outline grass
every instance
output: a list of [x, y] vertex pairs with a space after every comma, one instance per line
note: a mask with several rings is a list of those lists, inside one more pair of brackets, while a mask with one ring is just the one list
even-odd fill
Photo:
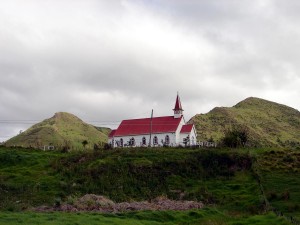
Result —
[[170, 211], [152, 212], [148, 211], [117, 214], [80, 213], [34, 213], [30, 212], [20, 213], [0, 213], [0, 225], [28, 224], [59, 225], [61, 224], [66, 225], [70, 224], [75, 225], [88, 224], [92, 225], [119, 224], [142, 225], [179, 224], [197, 224], [232, 225], [257, 224], [255, 225], [272, 224], [285, 225], [289, 223], [282, 218], [277, 217], [271, 213], [263, 215], [248, 216], [242, 217], [234, 217], [226, 215], [215, 209], [211, 208], [205, 208], [201, 210], [194, 210], [181, 212], [175, 211]]
[[[41, 151], [29, 149], [19, 149], [0, 147], [0, 211], [0, 224], [9, 224], [9, 220], [15, 222], [25, 223], [36, 218], [31, 224], [46, 224], [72, 223], [77, 220], [80, 225], [87, 217], [91, 218], [90, 225], [96, 221], [118, 223], [123, 220], [133, 224], [188, 224], [196, 224], [202, 222], [206, 224], [285, 224], [281, 218], [276, 218], [275, 214], [264, 214], [265, 205], [256, 176], [252, 168], [253, 159], [258, 171], [265, 194], [271, 205], [288, 217], [292, 216], [298, 220], [300, 216], [300, 193], [299, 188], [300, 180], [299, 176], [300, 152], [296, 150], [254, 149], [191, 149], [169, 148], [150, 149], [138, 148], [64, 153], [52, 151]], [[166, 196], [172, 199], [194, 200], [201, 201], [210, 208], [188, 212], [141, 212], [111, 215], [107, 215], [88, 213], [73, 214], [63, 213], [52, 213], [48, 214], [24, 212], [32, 207], [43, 205], [50, 205], [73, 198], [75, 199], [88, 193], [106, 196], [116, 202], [153, 199], [158, 196]], [[52, 214], [58, 219], [50, 220]], [[198, 218], [194, 218], [189, 213], [194, 214]], [[14, 211], [23, 213], [8, 213]]]
[[299, 128], [300, 122], [300, 112], [290, 107], [258, 98], [251, 97], [246, 99], [243, 101], [232, 107], [217, 107], [205, 114], [198, 114], [191, 119], [191, 120], [195, 125], [197, 129], [199, 140], [204, 141], [208, 141], [211, 137], [216, 142], [221, 141], [224, 136], [226, 129], [229, 129], [231, 125], [239, 125], [247, 127], [249, 134], [248, 144], [252, 146], [273, 146], [285, 148], [291, 147], [300, 149], [300, 132]]
[[[84, 122], [77, 117], [69, 113], [61, 112], [57, 113], [52, 117], [34, 125], [30, 128], [24, 132], [12, 138], [6, 142], [6, 146], [18, 146], [27, 147], [42, 148], [49, 145], [53, 146], [58, 149], [68, 148], [74, 150], [84, 150], [85, 148], [92, 149], [94, 148], [94, 144], [101, 145], [107, 142], [108, 133], [110, 129], [97, 127], [97, 128]], [[87, 143], [84, 149], [82, 142], [86, 139]]]
[[117, 202], [135, 200], [139, 200], [152, 199], [158, 196], [163, 195], [173, 199], [181, 199], [202, 201], [208, 204], [216, 204], [231, 208], [231, 210], [248, 212], [250, 209], [256, 212], [260, 210], [260, 199], [258, 186], [250, 171], [251, 165], [251, 160], [246, 153], [199, 150], [177, 149], [125, 149], [113, 151], [93, 153], [89, 154], [83, 153], [79, 154], [75, 154], [66, 158], [59, 158], [53, 162], [52, 166], [61, 176], [65, 185], [64, 192], [68, 195], [79, 193], [92, 193], [104, 195]]
[[1, 160], [0, 169], [0, 208], [5, 209], [12, 210], [26, 208], [31, 205], [35, 205], [48, 203], [50, 199], [55, 197], [59, 191], [59, 185], [57, 181], [58, 178], [56, 174], [51, 173], [51, 168], [49, 164], [53, 159], [60, 156], [60, 153], [54, 152], [43, 152], [35, 150], [25, 150], [0, 148], [0, 162]]
[[0, 148], [0, 161], [6, 163], [0, 164], [0, 210], [20, 210], [40, 205], [52, 205], [58, 201], [64, 201], [70, 196], [79, 197], [85, 194], [90, 193], [107, 196], [114, 201], [118, 202], [136, 200], [145, 200], [152, 199], [158, 196], [166, 196], [172, 199], [178, 199], [202, 201], [207, 204], [215, 204], [233, 211], [254, 213], [260, 211], [261, 200], [258, 187], [254, 178], [251, 173], [251, 160], [246, 152], [229, 151], [225, 150], [173, 149], [145, 149], [141, 148], [129, 149], [121, 149], [109, 151], [61, 153], [57, 152]]
[[292, 151], [293, 150], [276, 150], [269, 150], [271, 151], [260, 152], [258, 158], [258, 165], [260, 172], [262, 180], [262, 184], [265, 191], [266, 195], [272, 206], [283, 213], [287, 216], [292, 216], [300, 220], [300, 192], [299, 188], [300, 182], [300, 152], [296, 150]]

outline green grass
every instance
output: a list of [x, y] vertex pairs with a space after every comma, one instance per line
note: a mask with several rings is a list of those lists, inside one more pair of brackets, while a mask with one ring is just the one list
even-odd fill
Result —
[[152, 212], [148, 211], [117, 214], [80, 213], [61, 213], [57, 212], [53, 213], [34, 213], [30, 212], [18, 213], [0, 213], [0, 225], [29, 224], [57, 225], [64, 224], [62, 225], [74, 224], [79, 225], [83, 224], [98, 225], [112, 224], [145, 225], [156, 225], [164, 224], [168, 225], [177, 224], [195, 224], [234, 225], [257, 224], [255, 225], [272, 224], [285, 225], [289, 223], [282, 218], [278, 218], [272, 213], [263, 215], [236, 217], [226, 215], [215, 209], [209, 208], [205, 208], [201, 210], [194, 210], [181, 212], [175, 211], [170, 211]]
[[38, 205], [52, 202], [60, 189], [57, 174], [51, 172], [50, 162], [55, 158], [60, 156], [62, 154], [55, 152], [44, 152], [37, 150], [25, 150], [0, 148], [0, 162], [1, 160], [0, 169], [0, 208], [10, 210], [26, 208], [31, 205]]
[[[89, 193], [107, 196], [115, 202], [129, 201], [134, 200], [139, 201], [152, 199], [158, 196], [166, 196], [172, 199], [194, 200], [201, 201], [207, 206], [215, 206], [217, 210], [211, 208], [204, 210], [198, 210], [195, 224], [199, 223], [203, 217], [206, 224], [264, 224], [264, 222], [278, 220], [275, 224], [285, 224], [273, 214], [264, 214], [265, 204], [258, 183], [256, 174], [252, 169], [253, 160], [260, 176], [265, 194], [272, 206], [289, 216], [299, 219], [300, 213], [299, 169], [300, 163], [300, 152], [293, 150], [257, 149], [192, 149], [170, 148], [144, 149], [145, 148], [123, 149], [64, 153], [52, 151], [41, 151], [29, 149], [19, 149], [0, 147], [0, 210], [4, 211], [0, 217], [11, 219], [17, 215], [21, 222], [37, 217], [37, 221], [47, 219], [47, 215], [56, 215], [51, 213], [47, 214], [33, 213], [31, 218], [29, 212], [17, 214], [7, 212], [12, 211], [24, 211], [36, 206], [45, 205], [52, 205], [56, 202], [67, 201], [70, 197], [75, 199]], [[151, 223], [145, 218], [150, 218], [153, 225], [154, 219], [166, 216], [171, 224], [185, 224], [184, 217], [191, 224], [195, 223], [187, 212], [174, 213], [170, 212], [137, 212], [116, 215], [84, 214], [57, 214], [57, 224], [65, 218], [66, 222], [88, 217], [103, 221], [107, 220], [116, 223], [123, 219], [134, 224], [139, 219], [146, 220], [140, 224]], [[158, 224], [167, 222], [161, 219]], [[211, 214], [204, 217], [203, 213]], [[208, 218], [214, 218], [211, 223]]]
[[300, 156], [300, 152], [296, 150], [287, 150], [283, 151], [269, 150], [270, 151], [261, 152], [257, 158], [263, 187], [265, 191], [266, 195], [272, 206], [283, 213], [288, 216], [292, 216], [300, 220]]
[[259, 188], [251, 172], [251, 160], [246, 153], [232, 151], [228, 152], [219, 150], [160, 149], [124, 149], [114, 151], [93, 153], [89, 154], [83, 153], [70, 155], [66, 158], [59, 158], [54, 161], [52, 166], [61, 176], [65, 185], [64, 190], [66, 195], [93, 193], [107, 196], [118, 203], [122, 201], [151, 199], [163, 195], [173, 199], [181, 199], [201, 201], [207, 204], [217, 204], [231, 209], [229, 210], [248, 212], [256, 212], [260, 211], [261, 199], [259, 195]]
[[158, 196], [166, 196], [172, 199], [178, 199], [202, 201], [206, 204], [215, 204], [232, 211], [256, 213], [260, 211], [261, 198], [259, 194], [258, 186], [251, 172], [251, 160], [246, 152], [241, 152], [230, 150], [208, 150], [171, 148], [161, 149], [145, 149], [141, 148], [91, 152], [75, 152], [71, 153], [47, 152], [17, 149], [0, 148], [0, 159], [3, 163], [0, 167], [0, 209], [9, 210], [22, 210], [31, 206], [46, 205], [52, 205], [59, 200], [65, 201], [70, 196], [79, 197], [85, 194], [90, 193], [107, 196], [114, 201], [118, 202], [135, 200], [139, 201], [152, 199]]

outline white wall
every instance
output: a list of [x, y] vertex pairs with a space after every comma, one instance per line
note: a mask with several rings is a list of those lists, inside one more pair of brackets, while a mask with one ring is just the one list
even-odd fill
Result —
[[196, 145], [197, 140], [197, 136], [196, 131], [194, 125], [191, 131], [192, 132], [186, 133], [181, 133], [180, 136], [180, 143], [178, 144], [183, 145], [184, 145], [183, 139], [187, 137], [188, 136], [190, 137], [190, 141], [189, 145]]
[[176, 145], [179, 145], [182, 140], [180, 136], [180, 132], [182, 128], [183, 125], [185, 125], [185, 121], [183, 116], [176, 131]]
[[[142, 140], [144, 136], [146, 139], [146, 146], [150, 145], [149, 144], [150, 135], [134, 135], [132, 136], [126, 136], [118, 137], [114, 137], [114, 147], [118, 147], [116, 142], [120, 142], [121, 137], [123, 140], [123, 144], [124, 146], [129, 142], [131, 138], [134, 138], [135, 140], [135, 147], [142, 146]], [[166, 135], [170, 136], [169, 137], [170, 142], [169, 146], [177, 146], [176, 142], [175, 133], [162, 133], [158, 134], [152, 134], [151, 137], [151, 146], [154, 146], [153, 141], [155, 136], [156, 136], [158, 140], [158, 145], [156, 146], [163, 146], [163, 143], [164, 145]]]

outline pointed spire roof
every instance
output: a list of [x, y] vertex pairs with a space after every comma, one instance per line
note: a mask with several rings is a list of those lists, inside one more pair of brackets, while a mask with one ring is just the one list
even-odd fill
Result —
[[180, 99], [178, 92], [177, 95], [175, 106], [173, 110], [176, 111], [180, 110], [183, 111]]

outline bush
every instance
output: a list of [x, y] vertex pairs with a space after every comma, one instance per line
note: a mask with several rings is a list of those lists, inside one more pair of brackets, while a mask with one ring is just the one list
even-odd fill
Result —
[[276, 200], [278, 197], [276, 192], [274, 191], [272, 191], [267, 194], [267, 199], [271, 201], [274, 200]]
[[224, 138], [222, 140], [222, 144], [227, 147], [234, 148], [241, 147], [245, 147], [247, 143], [248, 139], [248, 128], [244, 126], [238, 126], [236, 125], [231, 128], [226, 130]]

